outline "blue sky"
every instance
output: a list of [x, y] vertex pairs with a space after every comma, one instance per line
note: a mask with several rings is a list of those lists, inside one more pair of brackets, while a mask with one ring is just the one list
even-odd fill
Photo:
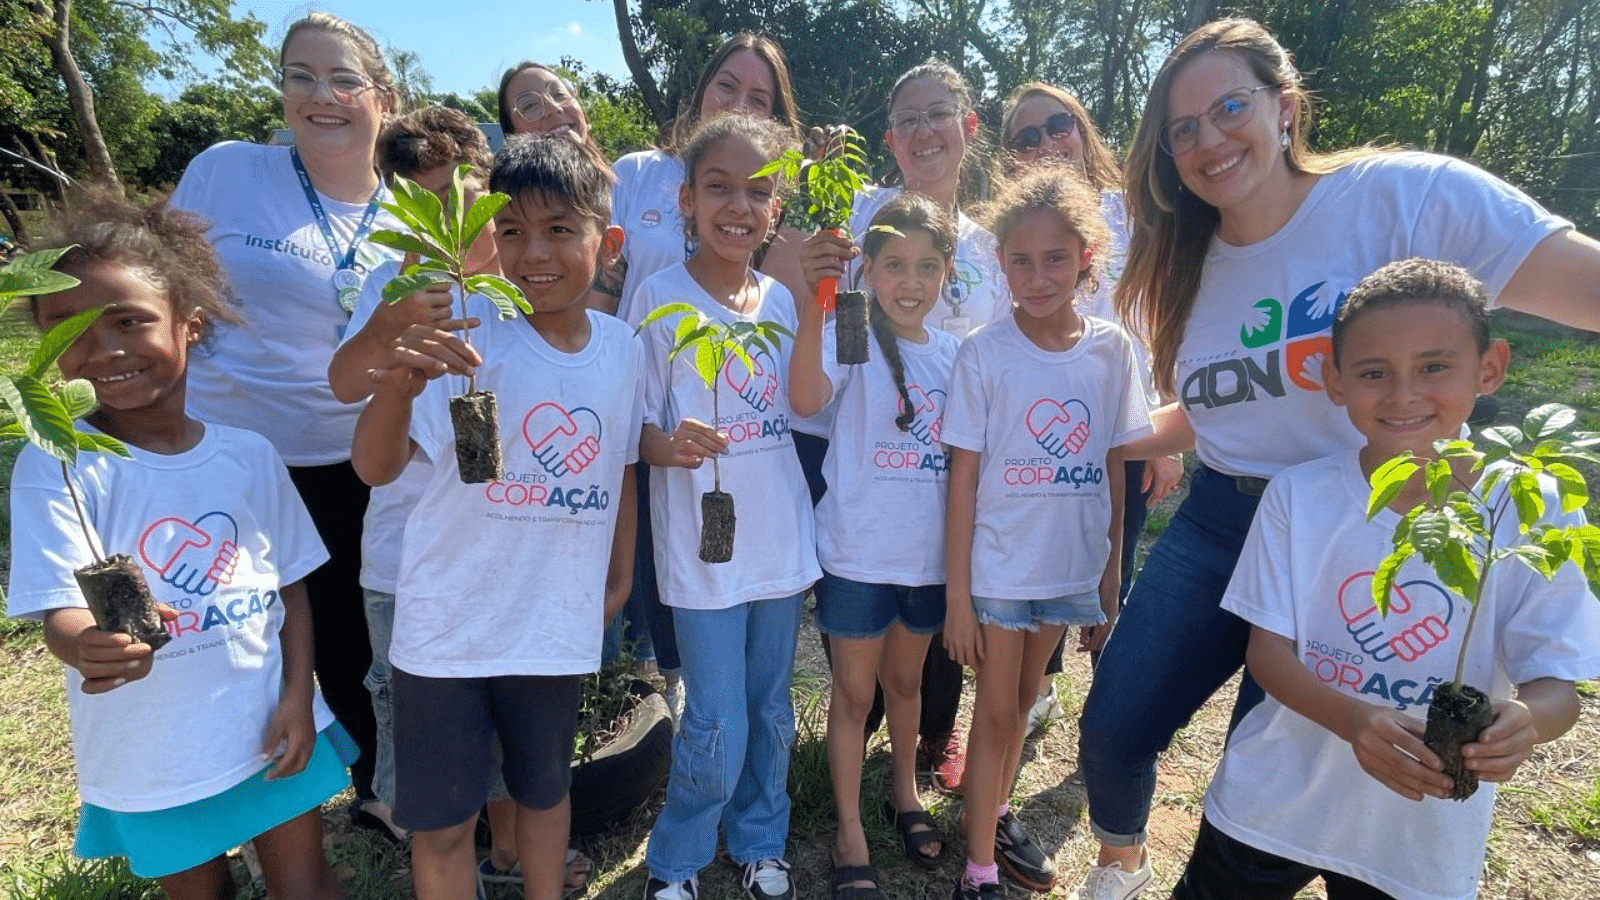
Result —
[[[314, 3], [285, 0], [232, 0], [235, 17], [251, 14], [267, 25], [266, 42], [276, 48], [288, 25], [314, 8], [339, 15], [367, 29], [381, 44], [418, 53], [436, 91], [465, 93], [496, 85], [503, 70], [523, 58], [554, 64], [564, 55], [581, 61], [590, 69], [627, 78], [610, 0], [466, 0], [462, 2], [418, 2], [414, 0], [324, 0]], [[197, 59], [196, 64], [208, 74], [215, 70], [216, 63]], [[465, 20], [459, 25], [451, 24], [448, 17], [458, 9]]]

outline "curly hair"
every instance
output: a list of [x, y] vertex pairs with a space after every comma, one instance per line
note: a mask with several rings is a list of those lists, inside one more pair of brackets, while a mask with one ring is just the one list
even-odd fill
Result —
[[1389, 263], [1363, 278], [1347, 297], [1337, 313], [1332, 328], [1332, 353], [1334, 364], [1339, 365], [1342, 347], [1354, 322], [1366, 312], [1425, 303], [1438, 304], [1456, 312], [1472, 336], [1480, 354], [1488, 350], [1491, 343], [1490, 316], [1486, 291], [1482, 283], [1467, 270], [1455, 264], [1428, 259], [1412, 258]]
[[380, 132], [377, 145], [377, 164], [385, 177], [396, 175], [413, 178], [420, 173], [448, 165], [470, 164], [476, 177], [485, 178], [493, 162], [487, 139], [466, 114], [458, 110], [440, 106], [430, 106], [406, 114], [387, 123]]
[[1111, 234], [1102, 214], [1098, 195], [1075, 170], [1060, 166], [1048, 166], [1003, 185], [999, 194], [982, 212], [1002, 254], [1012, 231], [1024, 217], [1033, 212], [1043, 210], [1054, 213], [1065, 227], [1076, 235], [1090, 255], [1089, 264], [1080, 271], [1077, 281], [1080, 290], [1095, 291], [1105, 270], [1106, 254], [1111, 242]]

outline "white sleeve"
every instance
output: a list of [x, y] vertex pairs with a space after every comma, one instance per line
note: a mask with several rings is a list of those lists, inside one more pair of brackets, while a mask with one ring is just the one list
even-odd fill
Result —
[[984, 382], [975, 342], [968, 339], [958, 350], [951, 378], [941, 435], [941, 442], [949, 447], [979, 452], [986, 450], [987, 400]]
[[642, 422], [655, 426], [670, 433], [676, 422], [670, 422], [671, 362], [667, 358], [674, 321], [658, 320], [641, 331], [639, 337], [643, 345], [644, 385]]
[[449, 451], [454, 442], [454, 428], [449, 415], [449, 389], [445, 383], [451, 379], [441, 377], [431, 380], [420, 395], [413, 399], [409, 435], [424, 456], [436, 463]]
[[261, 438], [263, 477], [271, 480], [265, 499], [270, 506], [260, 520], [274, 530], [267, 541], [272, 563], [277, 572], [280, 586], [302, 580], [330, 558], [303, 501], [295, 487], [283, 462], [265, 439]]
[[1552, 214], [1525, 193], [1485, 171], [1460, 160], [1441, 158], [1421, 204], [1411, 250], [1413, 256], [1450, 261], [1464, 266], [1483, 282], [1491, 299], [1499, 295], [1535, 246], [1551, 234], [1573, 227], [1570, 222]]
[[1146, 391], [1146, 386], [1131, 339], [1121, 327], [1111, 324], [1112, 335], [1119, 343], [1122, 370], [1114, 392], [1121, 398], [1111, 446], [1118, 447], [1151, 434], [1153, 430]]
[[1289, 507], [1287, 486], [1275, 480], [1270, 482], [1252, 521], [1247, 537], [1220, 605], [1255, 626], [1292, 640], [1296, 637], [1294, 607], [1297, 600], [1292, 574], [1286, 564], [1289, 555], [1282, 550], [1290, 545], [1292, 513]]
[[[1497, 597], [1496, 642], [1510, 680], [1517, 685], [1541, 678], [1577, 681], [1600, 676], [1600, 607], [1576, 565], [1563, 565], [1549, 582], [1519, 561], [1506, 559], [1497, 564], [1512, 569], [1500, 586], [1507, 592]], [[1559, 525], [1583, 524], [1581, 511], [1555, 523]], [[1546, 502], [1559, 510], [1554, 492], [1546, 492]]]
[[627, 441], [626, 464], [631, 465], [639, 462], [640, 433], [645, 419], [646, 387], [647, 376], [645, 359], [644, 338], [635, 334], [628, 345], [631, 364], [627, 367], [630, 374], [629, 383], [633, 389], [632, 410]]

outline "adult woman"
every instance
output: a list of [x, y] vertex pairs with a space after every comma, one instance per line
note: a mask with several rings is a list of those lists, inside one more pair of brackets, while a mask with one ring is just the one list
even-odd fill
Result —
[[550, 133], [555, 132], [570, 133], [581, 141], [590, 141], [590, 125], [573, 89], [561, 75], [546, 65], [530, 61], [524, 61], [510, 68], [502, 75], [497, 94], [498, 118], [504, 135]]
[[[1320, 368], [1332, 318], [1342, 297], [1359, 279], [1389, 261], [1417, 255], [1457, 262], [1472, 271], [1501, 303], [1582, 328], [1600, 328], [1600, 245], [1492, 176], [1461, 162], [1427, 154], [1357, 151], [1318, 156], [1303, 144], [1311, 108], [1287, 51], [1253, 20], [1229, 19], [1202, 26], [1171, 52], [1153, 84], [1128, 165], [1129, 206], [1135, 225], [1117, 298], [1119, 308], [1149, 336], [1156, 384], [1179, 399], [1157, 413], [1157, 434], [1142, 447], [1148, 455], [1196, 445], [1200, 462], [1185, 503], [1147, 560], [1096, 674], [1081, 723], [1080, 761], [1088, 783], [1091, 825], [1101, 843], [1100, 857], [1078, 897], [1120, 900], [1137, 895], [1151, 877], [1143, 843], [1158, 753], [1204, 700], [1240, 666], [1249, 629], [1218, 606], [1265, 480], [1289, 465], [1360, 444], [1343, 413], [1321, 395]], [[1246, 682], [1235, 717], [1259, 699], [1259, 689]]]
[[[349, 448], [359, 407], [342, 405], [331, 393], [326, 372], [366, 273], [384, 257], [383, 250], [365, 239], [372, 229], [399, 226], [377, 206], [386, 196], [374, 165], [375, 139], [385, 116], [395, 109], [396, 95], [379, 46], [359, 27], [326, 13], [311, 13], [289, 27], [279, 56], [284, 117], [296, 140], [293, 149], [229, 142], [211, 147], [190, 163], [171, 201], [213, 223], [208, 235], [226, 271], [245, 325], [219, 328], [214, 353], [193, 360], [188, 401], [196, 416], [257, 431], [269, 439], [283, 458], [333, 558], [305, 581], [315, 609], [315, 669], [328, 703], [362, 750], [351, 772], [358, 799], [350, 812], [357, 824], [388, 829], [388, 810], [372, 794], [375, 729], [371, 699], [362, 683], [371, 661], [359, 577], [361, 523], [369, 493], [349, 465]], [[229, 535], [195, 535], [224, 547]]]

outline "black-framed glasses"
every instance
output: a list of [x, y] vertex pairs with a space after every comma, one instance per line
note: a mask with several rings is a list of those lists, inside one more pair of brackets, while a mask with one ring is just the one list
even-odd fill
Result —
[[[1252, 122], [1256, 105], [1255, 94], [1260, 91], [1278, 88], [1277, 84], [1267, 84], [1233, 91], [1225, 94], [1210, 106], [1204, 115], [1220, 131], [1232, 133]], [[1173, 157], [1183, 155], [1193, 150], [1199, 141], [1199, 116], [1187, 116], [1168, 122], [1161, 134], [1162, 144]]]
[[318, 85], [325, 85], [334, 101], [341, 106], [358, 107], [360, 94], [376, 86], [371, 80], [357, 73], [344, 71], [332, 73], [325, 77], [318, 76], [309, 70], [299, 66], [285, 66], [280, 71], [280, 88], [287, 99], [298, 101], [308, 100], [315, 96]]
[[531, 123], [536, 122], [547, 114], [547, 104], [551, 107], [559, 107], [575, 102], [574, 96], [564, 84], [555, 81], [545, 91], [530, 89], [518, 94], [513, 100], [512, 108], [521, 118]]
[[962, 112], [961, 107], [951, 104], [936, 104], [923, 111], [909, 110], [889, 115], [888, 124], [893, 132], [903, 136], [912, 134], [920, 124], [926, 124], [929, 129], [936, 131], [946, 128], [953, 124]]
[[1042, 126], [1030, 126], [1020, 129], [1007, 140], [1007, 148], [1016, 154], [1034, 151], [1043, 145], [1046, 136], [1052, 139], [1061, 139], [1071, 134], [1078, 129], [1078, 120], [1072, 113], [1064, 111], [1051, 115]]

